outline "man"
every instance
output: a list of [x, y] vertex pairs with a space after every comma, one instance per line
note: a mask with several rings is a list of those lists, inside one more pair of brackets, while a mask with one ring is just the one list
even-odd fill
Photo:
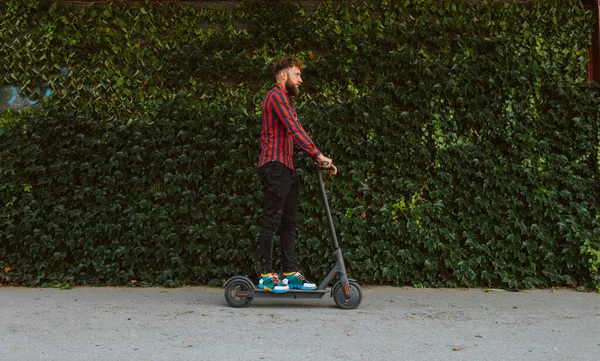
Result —
[[[307, 281], [303, 275], [297, 271], [295, 260], [295, 242], [298, 223], [299, 180], [293, 162], [293, 149], [294, 143], [299, 146], [324, 168], [329, 168], [334, 175], [337, 171], [331, 159], [323, 155], [315, 146], [313, 142], [300, 123], [291, 98], [299, 94], [299, 87], [302, 82], [301, 71], [305, 66], [302, 61], [296, 58], [286, 58], [278, 61], [273, 68], [273, 76], [276, 83], [274, 88], [267, 93], [263, 101], [262, 108], [261, 154], [258, 166], [264, 193], [264, 205], [261, 230], [259, 237], [261, 276], [258, 287], [265, 290], [277, 293], [286, 292], [290, 289], [316, 289], [316, 285]], [[281, 256], [281, 263], [283, 270], [283, 280], [273, 270], [272, 259], [273, 237], [280, 226]]]

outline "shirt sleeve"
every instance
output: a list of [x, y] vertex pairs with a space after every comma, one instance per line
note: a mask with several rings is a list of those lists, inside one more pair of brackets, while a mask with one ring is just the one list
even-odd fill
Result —
[[280, 94], [274, 93], [272, 100], [272, 106], [277, 116], [283, 123], [297, 145], [299, 146], [314, 159], [322, 153], [317, 149], [312, 140], [298, 120], [294, 118], [291, 107], [284, 97]]

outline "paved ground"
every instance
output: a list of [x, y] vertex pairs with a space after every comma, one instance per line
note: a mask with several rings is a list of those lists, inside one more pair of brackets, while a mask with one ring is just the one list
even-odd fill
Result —
[[512, 292], [453, 289], [422, 289], [383, 287], [363, 287], [364, 301], [357, 310], [339, 310], [329, 297], [317, 300], [278, 300], [255, 299], [247, 309], [233, 309], [225, 302], [222, 288], [202, 287], [169, 289], [155, 288], [78, 288], [62, 291], [54, 289], [0, 288], [0, 361], [75, 360], [211, 360], [421, 360], [425, 361], [480, 360], [558, 360], [600, 361], [600, 294], [564, 290], [543, 290]]

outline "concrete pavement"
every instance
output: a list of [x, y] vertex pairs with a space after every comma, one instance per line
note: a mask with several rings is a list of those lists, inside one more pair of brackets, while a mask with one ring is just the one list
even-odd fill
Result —
[[600, 361], [600, 294], [567, 290], [533, 290], [521, 292], [485, 291], [478, 289], [424, 289], [363, 286], [364, 300], [357, 310], [338, 309], [329, 296], [318, 300], [281, 300], [255, 299], [248, 308], [236, 309], [227, 306], [222, 288], [207, 287], [165, 288], [97, 288], [79, 287], [68, 290], [0, 287], [0, 361], [137, 360], [389, 360], [486, 360]]

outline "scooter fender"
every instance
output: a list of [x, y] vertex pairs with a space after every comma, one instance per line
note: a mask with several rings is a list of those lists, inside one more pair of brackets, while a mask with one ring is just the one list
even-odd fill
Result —
[[239, 280], [246, 282], [248, 285], [248, 289], [251, 290], [255, 288], [255, 286], [249, 277], [245, 276], [235, 275], [237, 276], [233, 276], [227, 280], [223, 286], [225, 288], [229, 287], [228, 286], [232, 281]]

